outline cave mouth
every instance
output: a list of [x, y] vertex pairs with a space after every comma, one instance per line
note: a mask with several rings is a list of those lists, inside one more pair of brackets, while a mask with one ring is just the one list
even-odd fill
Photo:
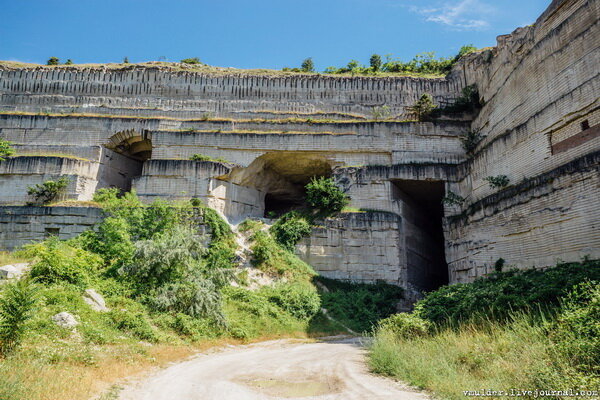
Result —
[[331, 176], [333, 168], [332, 163], [324, 153], [301, 152], [295, 151], [279, 151], [264, 154], [257, 158], [245, 168], [234, 169], [226, 179], [233, 183], [258, 190], [261, 195], [260, 201], [263, 215], [269, 218], [277, 217], [291, 210], [299, 210], [307, 208], [305, 192], [305, 187], [313, 177]]
[[111, 137], [106, 145], [106, 147], [118, 153], [136, 161], [143, 162], [151, 158], [152, 154], [152, 144], [150, 132], [146, 131], [138, 132], [134, 130], [127, 130], [118, 132]]
[[152, 148], [151, 133], [146, 130], [140, 132], [131, 129], [118, 132], [111, 136], [108, 141], [104, 146], [107, 150], [103, 162], [111, 167], [107, 170], [113, 171], [113, 173], [107, 173], [104, 180], [108, 187], [117, 187], [124, 191], [130, 191], [134, 179], [142, 175], [143, 167], [144, 162], [150, 159], [152, 155]]
[[407, 262], [407, 276], [409, 284], [421, 291], [431, 291], [449, 283], [448, 266], [445, 256], [445, 247], [443, 227], [443, 219], [444, 215], [442, 202], [445, 192], [445, 185], [442, 181], [404, 180], [393, 180], [392, 185], [392, 193], [393, 199], [402, 203], [402, 213], [405, 236], [405, 247]]

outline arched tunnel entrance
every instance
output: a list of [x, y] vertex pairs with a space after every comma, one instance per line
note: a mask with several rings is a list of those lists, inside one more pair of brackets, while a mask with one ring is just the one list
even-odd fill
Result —
[[276, 152], [263, 155], [254, 160], [248, 167], [235, 170], [231, 173], [228, 180], [236, 184], [257, 189], [263, 194], [264, 210], [264, 216], [269, 217], [278, 216], [292, 210], [305, 208], [305, 186], [313, 177], [326, 176], [331, 176], [332, 170], [332, 163], [323, 156], [319, 154], [299, 152]]
[[104, 145], [105, 149], [101, 163], [103, 168], [102, 175], [100, 179], [101, 187], [116, 187], [122, 190], [127, 191], [131, 189], [133, 179], [141, 175], [144, 161], [150, 159], [152, 154], [152, 144], [150, 132], [145, 130], [140, 132], [132, 129], [118, 132], [111, 136], [108, 142]]

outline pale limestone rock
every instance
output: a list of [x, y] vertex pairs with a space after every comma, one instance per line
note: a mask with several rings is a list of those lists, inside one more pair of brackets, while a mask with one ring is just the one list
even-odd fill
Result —
[[75, 328], [79, 323], [75, 317], [71, 314], [67, 312], [62, 312], [53, 316], [52, 319], [56, 325], [57, 325], [64, 328], [71, 329]]
[[102, 295], [101, 295], [93, 289], [86, 289], [83, 296], [83, 299], [93, 310], [101, 312], [105, 312], [110, 310], [106, 305], [105, 301]]

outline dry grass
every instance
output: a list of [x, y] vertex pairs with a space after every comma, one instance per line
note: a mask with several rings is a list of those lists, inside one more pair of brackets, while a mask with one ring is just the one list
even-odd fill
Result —
[[17, 263], [22, 263], [31, 261], [31, 259], [22, 255], [16, 254], [15, 253], [7, 252], [0, 251], [0, 266], [5, 265]]
[[[131, 380], [174, 362], [180, 362], [200, 352], [213, 351], [228, 345], [242, 344], [241, 341], [233, 339], [206, 340], [205, 341], [187, 345], [151, 344], [142, 343], [134, 344], [96, 346], [89, 351], [93, 354], [89, 361], [83, 360], [77, 363], [73, 360], [49, 363], [32, 358], [26, 351], [3, 361], [0, 365], [4, 364], [4, 370], [0, 369], [7, 386], [12, 382], [18, 382], [16, 386], [22, 391], [18, 394], [26, 393], [26, 397], [15, 397], [31, 400], [88, 400], [108, 391], [116, 385], [122, 385]], [[306, 333], [298, 332], [298, 334], [265, 336], [242, 343], [252, 343], [285, 337], [298, 338], [307, 338]]]
[[135, 120], [163, 120], [187, 122], [214, 122], [237, 123], [255, 123], [259, 124], [263, 123], [282, 124], [325, 124], [348, 125], [360, 123], [407, 123], [418, 122], [417, 120], [407, 119], [401, 120], [392, 118], [386, 119], [368, 119], [364, 117], [359, 117], [356, 119], [345, 119], [341, 120], [327, 119], [297, 118], [289, 118], [269, 119], [263, 118], [241, 119], [213, 117], [214, 118], [180, 118], [161, 116], [148, 116], [120, 115], [89, 113], [62, 113], [40, 112], [10, 111], [1, 111], [0, 115], [33, 116], [40, 116], [56, 118], [66, 117], [71, 118], [95, 118], [112, 119]]
[[31, 151], [27, 151], [21, 152], [21, 151], [17, 154], [12, 157], [52, 157], [61, 158], [74, 159], [76, 160], [90, 162], [91, 160], [81, 157], [70, 154], [62, 153], [46, 153]]
[[100, 208], [101, 206], [100, 204], [94, 201], [90, 201], [70, 200], [62, 200], [64, 201], [59, 201], [46, 205], [49, 207], [89, 207]]
[[286, 71], [267, 69], [240, 69], [229, 67], [219, 67], [202, 64], [188, 64], [176, 62], [164, 62], [152, 61], [132, 64], [114, 63], [96, 63], [65, 65], [48, 66], [39, 64], [8, 61], [0, 61], [0, 66], [9, 69], [55, 69], [78, 70], [90, 69], [103, 70], [137, 70], [147, 68], [176, 72], [192, 72], [218, 76], [229, 76], [233, 75], [244, 76], [265, 76], [269, 77], [288, 76], [324, 76], [333, 79], [351, 77], [359, 77], [375, 79], [382, 78], [390, 78], [405, 77], [431, 79], [443, 79], [446, 75], [401, 72], [397, 73], [379, 72], [375, 75], [371, 74], [366, 75], [349, 73], [337, 74], [326, 74], [317, 72], [311, 73]]

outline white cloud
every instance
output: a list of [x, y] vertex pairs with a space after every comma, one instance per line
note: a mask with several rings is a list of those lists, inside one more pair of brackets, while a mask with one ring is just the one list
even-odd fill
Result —
[[488, 17], [493, 13], [495, 9], [481, 0], [461, 0], [448, 3], [447, 2], [426, 6], [409, 6], [410, 10], [424, 16], [426, 21], [438, 23], [460, 30], [478, 30], [487, 28], [489, 26]]

